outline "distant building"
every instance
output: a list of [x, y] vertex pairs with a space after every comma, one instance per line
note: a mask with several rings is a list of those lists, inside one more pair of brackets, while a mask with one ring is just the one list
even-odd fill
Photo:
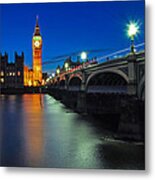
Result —
[[38, 24], [38, 18], [37, 16], [36, 21], [35, 29], [34, 31], [32, 41], [32, 48], [33, 54], [32, 52], [33, 64], [33, 69], [29, 69], [27, 65], [26, 67], [24, 64], [24, 55], [23, 51], [20, 57], [15, 51], [15, 62], [13, 63], [9, 63], [8, 60], [8, 55], [6, 52], [4, 55], [0, 54], [0, 88], [21, 88], [25, 86], [37, 86], [44, 85], [47, 78], [47, 73], [42, 73], [42, 37], [40, 32], [40, 28]]
[[36, 24], [35, 29], [32, 40], [33, 57], [33, 86], [38, 86], [42, 85], [42, 37], [41, 35], [39, 26], [38, 21], [38, 16], [36, 19]]
[[28, 68], [28, 66], [24, 66], [24, 86], [33, 86], [33, 70]]
[[0, 54], [0, 84], [1, 88], [23, 88], [24, 86], [24, 55], [23, 51], [21, 55], [18, 55], [15, 51], [15, 60], [13, 64], [13, 62], [9, 63], [8, 60], [8, 55], [6, 52], [4, 55]]
[[30, 69], [26, 66], [24, 66], [24, 86], [37, 86], [44, 85], [44, 79], [42, 71], [42, 37], [40, 32], [40, 28], [38, 22], [38, 16], [36, 19], [36, 24], [32, 40], [32, 48], [33, 54], [32, 52], [33, 64], [33, 69]]

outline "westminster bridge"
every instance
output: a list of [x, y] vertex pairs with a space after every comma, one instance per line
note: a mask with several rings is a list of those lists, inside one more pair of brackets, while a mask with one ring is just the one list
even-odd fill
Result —
[[117, 129], [122, 135], [129, 138], [134, 136], [139, 138], [144, 135], [144, 111], [145, 89], [145, 53], [146, 52], [142, 51], [134, 54], [130, 53], [123, 57], [112, 59], [108, 59], [104, 62], [100, 63], [90, 63], [84, 64], [72, 69], [62, 72], [57, 73], [53, 78], [49, 80], [48, 85], [48, 92], [67, 106], [79, 112], [86, 113], [99, 116], [106, 115], [114, 115], [115, 117], [119, 116], [119, 123], [113, 122]]

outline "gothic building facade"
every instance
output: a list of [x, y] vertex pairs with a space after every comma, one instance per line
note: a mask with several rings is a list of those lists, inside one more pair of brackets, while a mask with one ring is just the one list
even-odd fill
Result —
[[3, 56], [3, 54], [0, 54], [0, 84], [1, 88], [23, 88], [24, 86], [24, 55], [23, 51], [21, 55], [18, 55], [15, 51], [15, 61], [13, 62], [9, 62], [8, 59], [8, 55], [6, 52]]
[[33, 63], [33, 67], [34, 68], [30, 69], [26, 66], [24, 68], [24, 85], [27, 86], [39, 86], [44, 84], [44, 82], [42, 72], [42, 37], [40, 32], [40, 28], [38, 22], [38, 16], [36, 19], [36, 24], [32, 40], [32, 55]]
[[42, 37], [40, 32], [40, 28], [38, 22], [38, 16], [36, 19], [36, 23], [35, 28], [32, 39], [32, 52], [33, 66], [30, 70], [29, 67], [24, 65], [24, 55], [23, 51], [21, 55], [18, 55], [15, 51], [15, 61], [13, 62], [9, 62], [8, 59], [8, 55], [6, 52], [4, 55], [0, 54], [0, 88], [22, 88], [25, 86], [39, 86], [44, 85], [45, 80], [47, 77], [47, 75], [43, 73], [42, 72]]

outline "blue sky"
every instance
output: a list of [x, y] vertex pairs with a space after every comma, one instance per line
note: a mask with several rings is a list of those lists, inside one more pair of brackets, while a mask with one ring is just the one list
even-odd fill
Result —
[[[6, 4], [0, 5], [0, 52], [4, 53], [6, 51], [9, 55], [9, 60], [14, 61], [14, 52], [16, 51], [20, 54], [22, 50], [25, 55], [25, 64], [32, 66], [32, 36], [34, 31], [36, 15], [39, 15], [39, 23], [43, 40], [43, 62], [52, 59], [52, 57], [58, 56], [88, 49], [106, 49], [103, 53], [113, 52], [122, 48], [126, 48], [130, 45], [130, 41], [127, 36], [125, 31], [127, 22], [128, 24], [130, 20], [138, 21], [140, 25], [140, 33], [135, 39], [136, 44], [144, 42], [144, 1], [130, 1], [126, 2], [99, 2], [67, 3], [58, 3], [26, 4]], [[42, 68], [49, 71], [56, 68], [58, 64], [54, 63]], [[59, 63], [61, 66], [62, 62]]]

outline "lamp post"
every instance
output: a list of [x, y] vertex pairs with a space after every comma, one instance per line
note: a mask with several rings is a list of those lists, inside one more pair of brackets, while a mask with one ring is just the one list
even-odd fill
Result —
[[139, 28], [138, 24], [134, 22], [130, 22], [127, 26], [128, 28], [127, 32], [128, 36], [131, 40], [131, 53], [134, 53], [134, 39], [137, 34], [138, 32], [139, 34]]
[[68, 70], [69, 66], [68, 61], [67, 63], [66, 61], [65, 66], [66, 72]]
[[61, 74], [60, 73], [60, 71], [59, 67], [56, 71], [57, 75]]
[[55, 74], [59, 76], [60, 72], [60, 66], [58, 65], [56, 69], [56, 73]]
[[83, 62], [83, 69], [84, 67], [84, 63], [87, 58], [87, 53], [86, 52], [82, 52], [81, 55], [80, 55]]
[[52, 73], [52, 78], [56, 77], [55, 76], [55, 73]]
[[81, 54], [81, 58], [84, 62], [87, 58], [87, 53], [86, 52], [82, 52]]

